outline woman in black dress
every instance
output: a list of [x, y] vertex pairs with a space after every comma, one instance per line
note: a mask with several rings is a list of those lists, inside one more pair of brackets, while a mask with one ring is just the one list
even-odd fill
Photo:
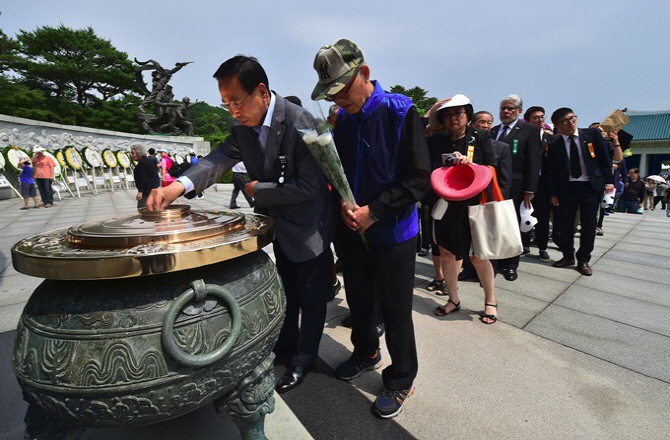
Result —
[[[497, 319], [497, 304], [494, 292], [494, 272], [490, 261], [481, 259], [471, 254], [471, 235], [468, 216], [468, 207], [479, 203], [479, 195], [463, 201], [449, 201], [447, 210], [440, 220], [433, 220], [434, 241], [439, 245], [446, 287], [450, 298], [445, 306], [437, 307], [434, 314], [442, 316], [458, 311], [460, 307], [457, 286], [457, 278], [460, 271], [463, 258], [470, 257], [485, 292], [485, 309], [480, 320], [486, 324], [494, 324]], [[475, 130], [468, 126], [473, 114], [473, 108], [468, 98], [463, 95], [455, 95], [452, 99], [440, 105], [436, 111], [431, 114], [431, 124], [442, 124], [448, 131], [435, 134], [428, 138], [432, 168], [436, 169], [442, 166], [442, 153], [453, 153], [456, 157], [456, 167], [472, 163], [483, 165], [495, 165], [495, 153], [487, 131]]]
[[136, 144], [131, 146], [130, 154], [133, 161], [138, 162], [133, 171], [133, 175], [138, 192], [135, 200], [138, 200], [137, 209], [142, 208], [146, 206], [146, 201], [152, 190], [160, 186], [160, 179], [158, 175], [158, 169], [154, 158], [149, 158], [146, 148], [140, 144]]

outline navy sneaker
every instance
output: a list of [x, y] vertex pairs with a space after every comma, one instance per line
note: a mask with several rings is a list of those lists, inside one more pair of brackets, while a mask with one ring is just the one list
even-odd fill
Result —
[[383, 393], [379, 396], [378, 396], [373, 405], [372, 409], [375, 414], [382, 418], [393, 418], [401, 412], [407, 398], [413, 394], [414, 390], [414, 386], [413, 383], [410, 389], [392, 390], [384, 389]]
[[381, 354], [378, 348], [372, 356], [364, 357], [354, 354], [346, 361], [340, 364], [336, 369], [336, 373], [337, 377], [343, 380], [348, 380], [356, 378], [366, 371], [376, 370], [383, 365]]

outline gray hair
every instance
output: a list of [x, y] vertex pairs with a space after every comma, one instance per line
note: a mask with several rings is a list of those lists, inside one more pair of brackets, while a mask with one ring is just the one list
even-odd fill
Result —
[[495, 119], [491, 112], [485, 111], [477, 111], [479, 112], [475, 112], [473, 115], [472, 121], [475, 123], [479, 115], [484, 114], [491, 116], [493, 122]]
[[521, 97], [517, 95], [511, 94], [506, 96], [500, 101], [501, 107], [504, 102], [513, 102], [516, 107], [519, 108], [523, 108], [523, 103]]
[[134, 144], [130, 147], [130, 151], [135, 150], [138, 155], [142, 158], [147, 157], [148, 155], [147, 148], [140, 144]]

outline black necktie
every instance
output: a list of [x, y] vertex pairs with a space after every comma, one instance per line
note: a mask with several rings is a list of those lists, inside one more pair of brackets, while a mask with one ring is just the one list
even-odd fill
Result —
[[503, 141], [507, 134], [508, 129], [509, 131], [509, 126], [505, 125], [503, 128], [502, 132], [499, 137], [498, 139], [499, 141]]
[[582, 174], [582, 172], [579, 157], [578, 148], [574, 138], [574, 136], [570, 136], [570, 160], [571, 176], [577, 180]]

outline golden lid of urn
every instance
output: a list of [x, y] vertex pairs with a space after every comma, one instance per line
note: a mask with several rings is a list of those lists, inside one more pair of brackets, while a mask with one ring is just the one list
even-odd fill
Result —
[[188, 205], [172, 205], [163, 211], [148, 211], [142, 208], [137, 215], [90, 222], [35, 235], [24, 239], [15, 244], [12, 249], [12, 258], [15, 269], [23, 274], [52, 279], [80, 280], [122, 278], [158, 274], [194, 268], [223, 261], [261, 249], [273, 240], [272, 219], [263, 215], [234, 213], [223, 211], [191, 211]]

